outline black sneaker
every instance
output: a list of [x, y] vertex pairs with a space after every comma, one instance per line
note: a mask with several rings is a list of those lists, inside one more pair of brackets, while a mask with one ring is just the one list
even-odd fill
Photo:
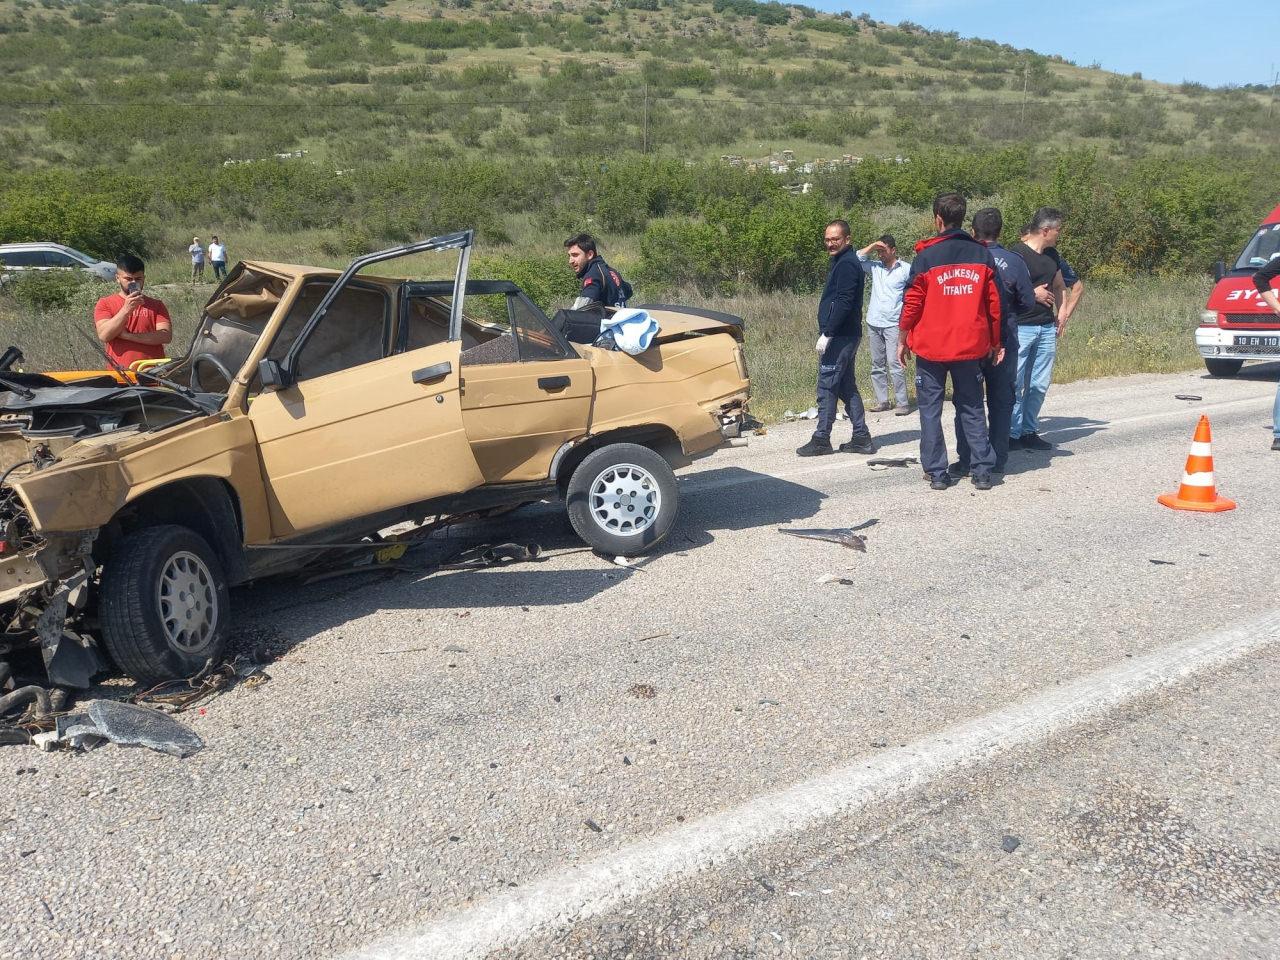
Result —
[[839, 445], [839, 451], [845, 453], [853, 453], [869, 455], [875, 452], [876, 448], [870, 434], [862, 437], [853, 437], [848, 441]]
[[1041, 451], [1046, 451], [1054, 449], [1054, 445], [1040, 437], [1038, 434], [1033, 432], [1029, 434], [1024, 434], [1021, 438], [1021, 446], [1025, 449]]
[[956, 480], [969, 476], [970, 470], [967, 465], [963, 465], [958, 461], [949, 465], [948, 470], [948, 475]]
[[950, 478], [946, 476], [931, 478], [930, 481], [930, 486], [932, 490], [946, 490], [951, 486], [951, 482]]
[[1270, 449], [1273, 451], [1280, 451], [1280, 438], [1276, 438], [1273, 442]]
[[1009, 442], [1009, 450], [1019, 450], [1024, 448], [1022, 437], [1012, 437]]
[[805, 457], [828, 455], [834, 452], [829, 440], [812, 437], [803, 447], [798, 448], [796, 452], [798, 456]]
[[992, 489], [993, 483], [992, 479], [990, 475], [975, 475], [972, 478], [972, 483], [975, 489], [980, 490], [988, 490]]

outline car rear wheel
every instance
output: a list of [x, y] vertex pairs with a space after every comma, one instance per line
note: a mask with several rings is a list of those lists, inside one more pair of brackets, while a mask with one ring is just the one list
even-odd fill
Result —
[[603, 553], [626, 556], [639, 555], [656, 546], [669, 532], [678, 512], [678, 489], [673, 471], [665, 459], [647, 447], [629, 443], [619, 443], [604, 447], [588, 455], [573, 472], [566, 491], [567, 511], [575, 531], [588, 544]]
[[225, 646], [230, 611], [228, 586], [217, 556], [202, 537], [184, 526], [163, 525], [140, 530], [123, 538], [115, 547], [102, 573], [99, 601], [103, 640], [116, 665], [139, 683], [148, 684], [189, 677], [199, 672], [210, 658], [219, 659]]
[[1243, 360], [1206, 358], [1205, 363], [1208, 373], [1215, 377], [1226, 377], [1233, 376], [1241, 370], [1243, 364]]

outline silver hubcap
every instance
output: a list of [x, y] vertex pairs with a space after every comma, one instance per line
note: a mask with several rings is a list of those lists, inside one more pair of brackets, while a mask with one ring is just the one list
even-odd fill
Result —
[[591, 515], [599, 527], [612, 534], [631, 535], [644, 531], [655, 522], [661, 507], [661, 495], [656, 482], [649, 472], [633, 464], [617, 464], [601, 472], [592, 484], [590, 496]]
[[203, 650], [212, 636], [217, 624], [218, 614], [217, 594], [210, 571], [200, 558], [192, 553], [183, 551], [171, 556], [161, 575], [157, 595], [160, 614], [168, 643], [175, 650], [185, 653], [195, 653]]

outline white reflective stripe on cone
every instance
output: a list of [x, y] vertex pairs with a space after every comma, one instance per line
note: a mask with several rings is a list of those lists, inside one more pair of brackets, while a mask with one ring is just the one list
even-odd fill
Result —
[[1205, 442], [1193, 441], [1190, 446], [1189, 456], [1198, 456], [1211, 457], [1211, 443]]
[[1188, 486], [1207, 487], [1214, 487], [1214, 482], [1213, 472], [1209, 472], [1190, 474], [1184, 472], [1182, 480], [1182, 485]]

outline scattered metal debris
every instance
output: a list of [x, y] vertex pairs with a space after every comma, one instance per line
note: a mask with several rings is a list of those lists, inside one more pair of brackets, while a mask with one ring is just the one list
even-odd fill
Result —
[[1171, 561], [1153, 558], [1149, 558], [1149, 563], [1156, 565], [1176, 565], [1175, 561]]
[[873, 458], [866, 461], [868, 467], [875, 471], [884, 470], [893, 467], [906, 467], [912, 464], [919, 464], [919, 459], [908, 455], [907, 457], [895, 458], [885, 457], [877, 458]]
[[834, 543], [861, 552], [866, 552], [866, 538], [853, 532], [856, 529], [864, 528], [864, 526], [857, 528], [827, 528], [795, 529], [777, 528], [778, 532], [804, 539], [808, 539]]
[[44, 751], [60, 747], [89, 750], [109, 741], [121, 746], [141, 746], [181, 758], [190, 756], [204, 747], [204, 742], [196, 733], [160, 710], [112, 700], [90, 701], [85, 711], [59, 717], [53, 730], [36, 735], [33, 739]]
[[1191, 401], [1200, 401], [1203, 399], [1200, 395], [1184, 394], [1177, 394], [1174, 398], [1178, 400]]

